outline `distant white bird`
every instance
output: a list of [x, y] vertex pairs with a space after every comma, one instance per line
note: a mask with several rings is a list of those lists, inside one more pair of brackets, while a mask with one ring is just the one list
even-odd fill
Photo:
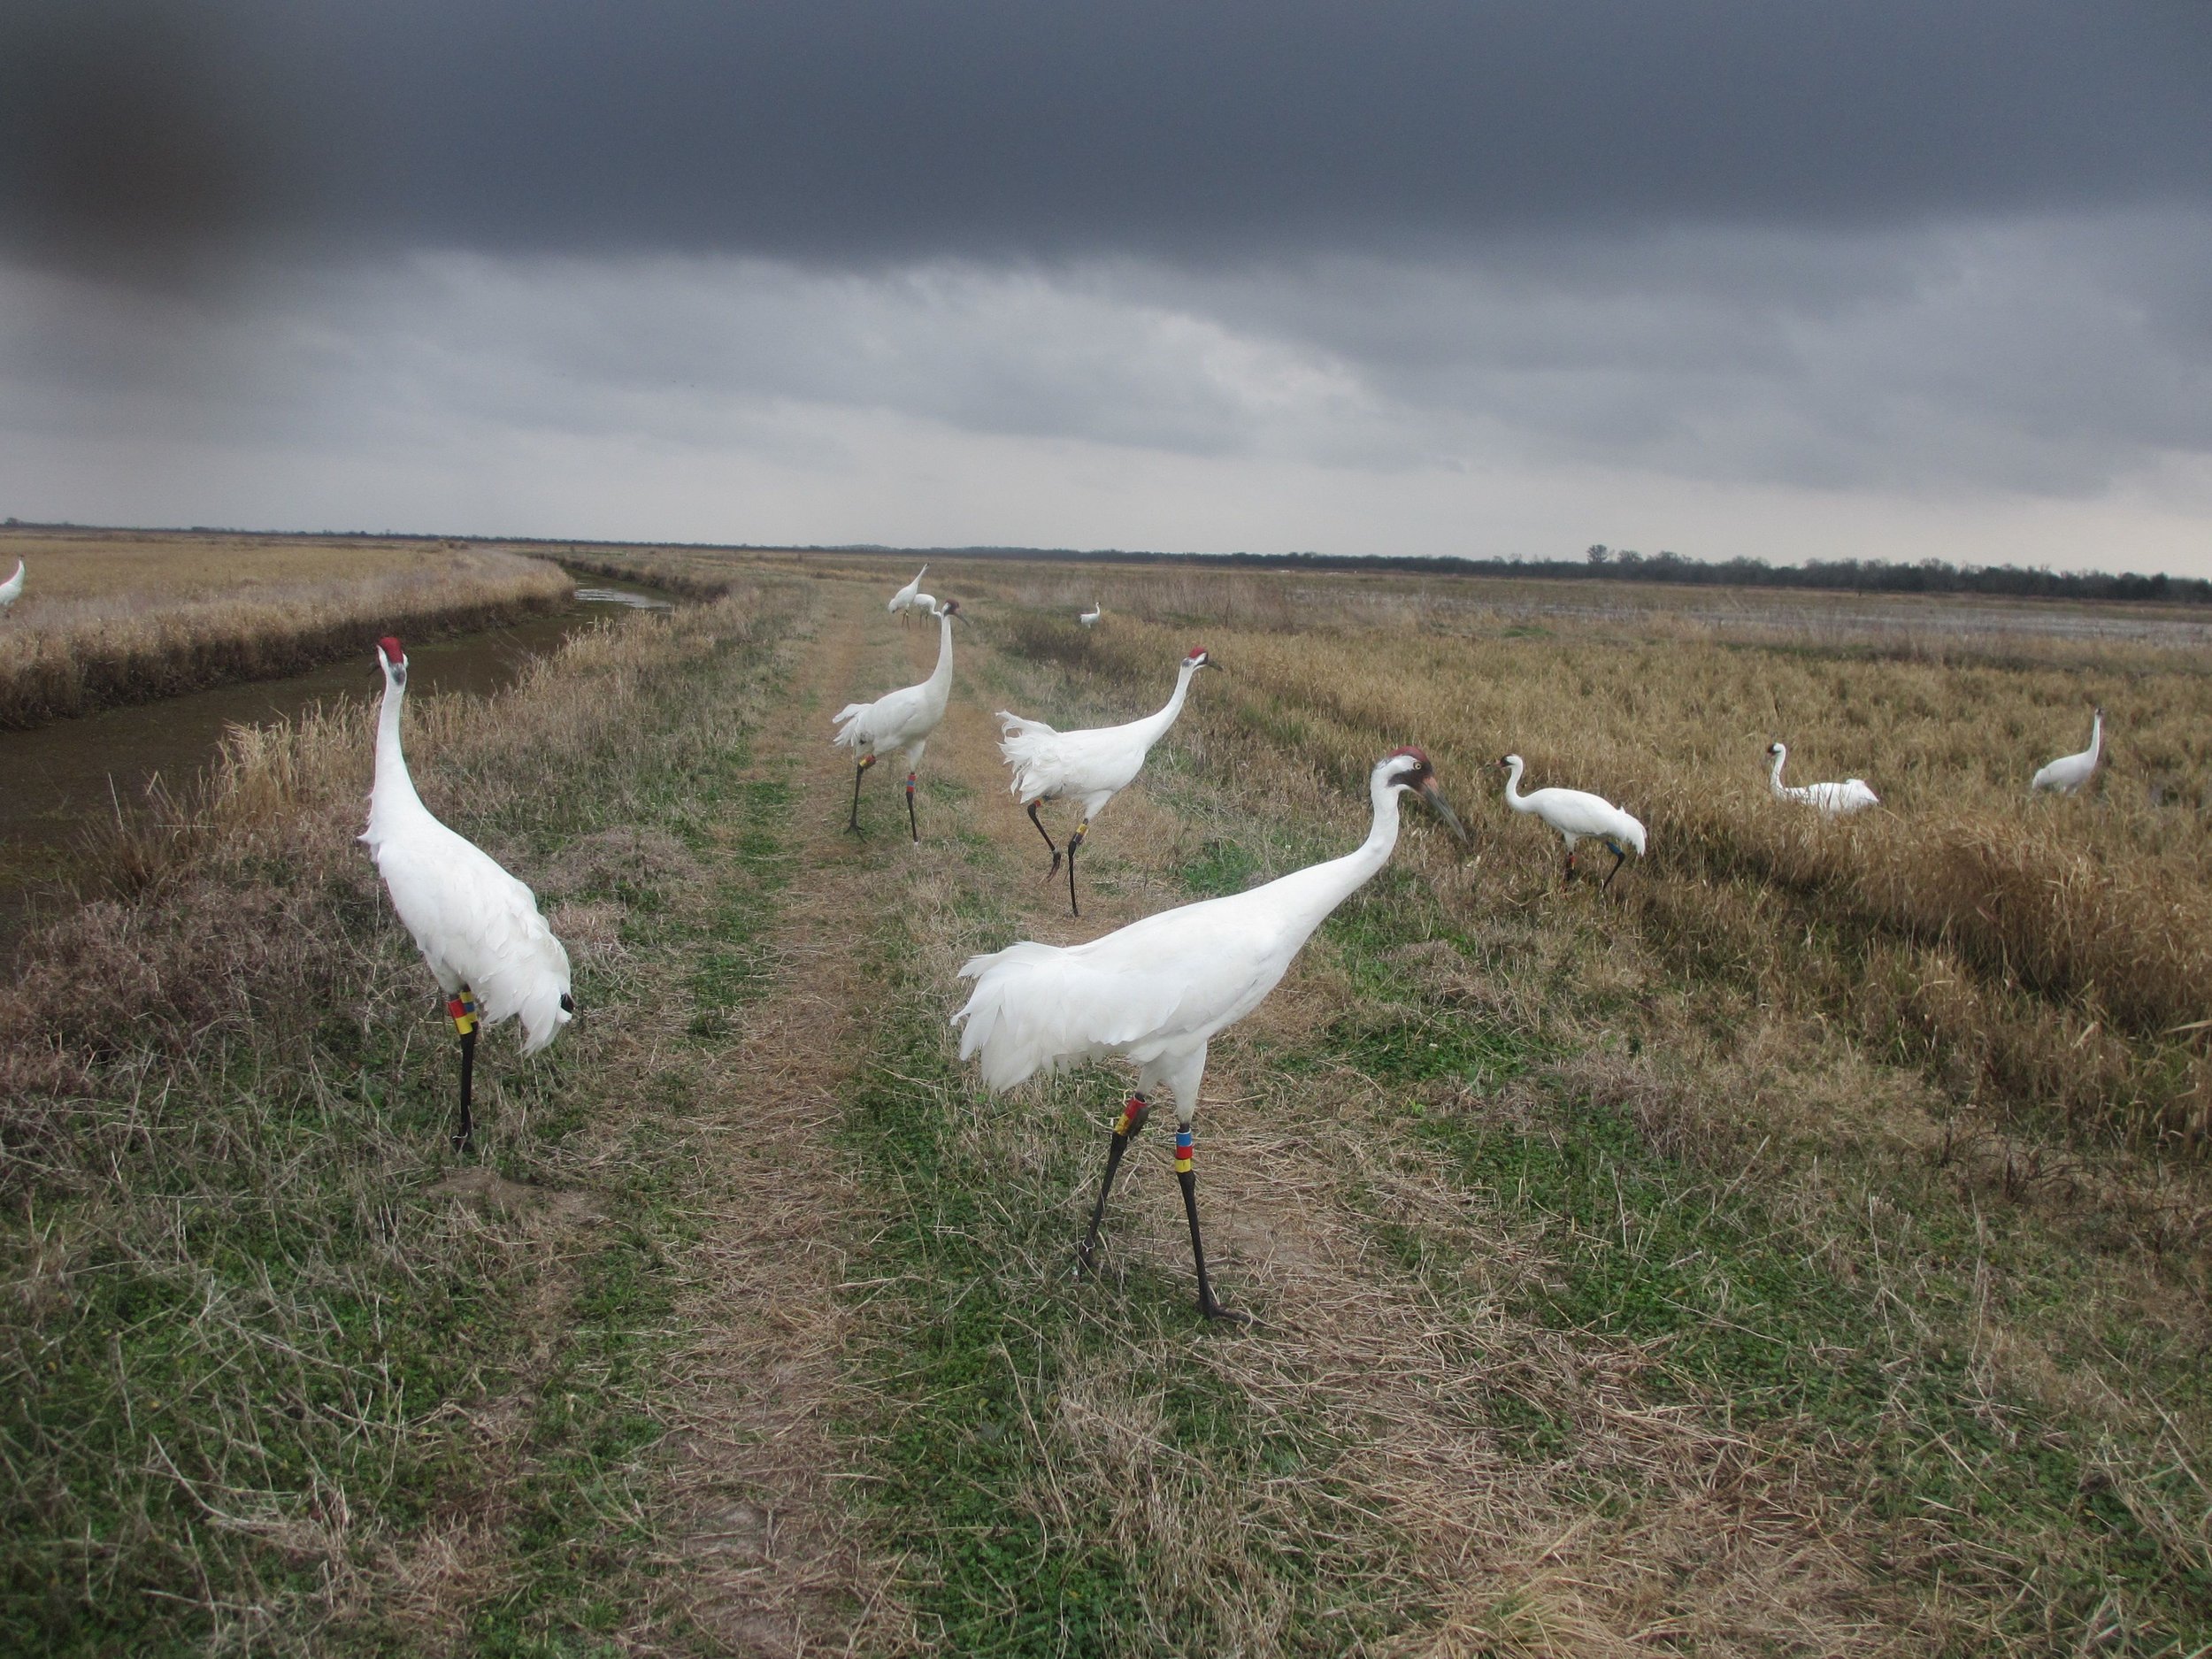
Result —
[[1514, 811], [1533, 815], [1562, 834], [1566, 845], [1565, 880], [1572, 880], [1579, 839], [1597, 839], [1614, 853], [1616, 861], [1601, 886], [1609, 887], [1632, 848], [1640, 859], [1646, 853], [1646, 827], [1634, 817], [1595, 794], [1550, 787], [1524, 795], [1517, 792], [1525, 764], [1519, 755], [1508, 755], [1495, 764], [1508, 772], [1504, 798]]
[[1045, 724], [1001, 710], [996, 717], [1002, 724], [1002, 755], [1014, 771], [1012, 792], [1022, 803], [1053, 856], [1047, 880], [1058, 872], [1063, 856], [1037, 815], [1040, 803], [1073, 797], [1082, 803], [1082, 818], [1065, 846], [1071, 911], [1079, 917], [1076, 894], [1075, 856], [1097, 813], [1140, 773], [1151, 747], [1171, 727], [1182, 710], [1194, 676], [1201, 669], [1215, 667], [1203, 648], [1194, 648], [1180, 665], [1174, 694], [1162, 709], [1144, 719], [1116, 726], [1061, 733]]
[[1093, 608], [1088, 611], [1079, 613], [1078, 620], [1087, 628], [1094, 626], [1102, 613], [1102, 607], [1094, 599]]
[[913, 580], [895, 593], [887, 606], [887, 611], [895, 614], [902, 614], [902, 621], [905, 619], [903, 614], [915, 607], [919, 592], [919, 584], [927, 569], [926, 564]]
[[423, 804], [411, 780], [401, 748], [400, 719], [409, 664], [399, 640], [387, 636], [377, 646], [387, 684], [380, 707], [370, 814], [362, 841], [369, 848], [400, 917], [444, 993], [461, 1046], [460, 1125], [452, 1142], [457, 1151], [471, 1144], [472, 1062], [478, 1026], [518, 1016], [525, 1033], [524, 1054], [534, 1054], [549, 1045], [574, 1013], [568, 956], [539, 912], [534, 893], [480, 849], [438, 821]]
[[925, 592], [916, 594], [907, 609], [910, 612], [934, 616], [938, 603], [933, 595]]
[[918, 845], [918, 828], [915, 812], [916, 772], [928, 741], [942, 719], [948, 703], [953, 672], [952, 622], [960, 609], [956, 600], [948, 600], [933, 609], [941, 628], [939, 658], [929, 678], [922, 683], [889, 693], [873, 703], [849, 704], [834, 718], [839, 728], [833, 744], [849, 748], [858, 757], [849, 829], [858, 833], [857, 810], [862, 779], [884, 752], [902, 749], [908, 769], [905, 787], [912, 840]]
[[2090, 780], [2100, 762], [2101, 748], [2101, 708], [2093, 710], [2093, 731], [2089, 747], [2084, 751], [2055, 759], [2039, 769], [2032, 779], [2032, 792], [2049, 791], [2068, 795], [2076, 793]]
[[1401, 794], [1417, 788], [1457, 836], [1464, 837], [1422, 751], [1406, 747], [1384, 757], [1371, 774], [1373, 827], [1357, 850], [1245, 892], [1160, 912], [1087, 943], [1063, 949], [1026, 941], [966, 962], [959, 973], [976, 986], [953, 1023], [963, 1025], [961, 1058], [979, 1057], [984, 1082], [995, 1092], [1012, 1088], [1038, 1072], [1110, 1056], [1138, 1066], [1138, 1085], [1113, 1127], [1103, 1179], [1078, 1262], [1087, 1270], [1115, 1172], [1130, 1140], [1143, 1128], [1158, 1090], [1172, 1091], [1178, 1113], [1176, 1164], [1192, 1240], [1199, 1310], [1209, 1317], [1230, 1317], [1215, 1297], [1207, 1275], [1194, 1194], [1193, 1127], [1210, 1038], [1253, 1010], [1278, 983], [1304, 943], [1332, 911], [1383, 867], [1398, 839]]
[[26, 563], [19, 557], [15, 571], [6, 581], [0, 583], [0, 614], [11, 608], [25, 589]]
[[1766, 751], [1771, 759], [1770, 787], [1776, 798], [1813, 806], [1825, 817], [1847, 816], [1879, 804], [1878, 797], [1862, 779], [1851, 778], [1840, 782], [1824, 782], [1789, 787], [1781, 782], [1781, 773], [1787, 754], [1786, 745], [1777, 741]]

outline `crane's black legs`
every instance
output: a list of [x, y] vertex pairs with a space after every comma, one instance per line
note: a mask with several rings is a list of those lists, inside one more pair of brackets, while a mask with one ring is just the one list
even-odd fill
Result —
[[907, 804], [909, 809], [910, 834], [914, 842], [918, 845], [918, 829], [915, 808], [916, 774], [910, 771], [906, 778], [904, 786]]
[[1039, 807], [1041, 800], [1030, 802], [1026, 810], [1028, 816], [1044, 840], [1052, 856], [1051, 866], [1047, 878], [1048, 882], [1056, 874], [1061, 864], [1061, 853], [1039, 818]]
[[851, 810], [848, 828], [850, 832], [858, 833], [860, 829], [857, 820], [857, 807], [860, 795], [861, 781], [866, 770], [874, 764], [874, 756], [865, 756], [861, 758], [856, 767]]
[[1612, 880], [1625, 860], [1625, 851], [1609, 842], [1606, 843], [1608, 849], [1613, 852], [1616, 861], [1601, 887], [1601, 891], [1609, 889]]
[[1571, 847], [1566, 855], [1563, 881], [1563, 885], [1571, 884], [1576, 870], [1576, 850]]
[[1193, 1163], [1194, 1148], [1193, 1133], [1187, 1127], [1179, 1127], [1176, 1141], [1176, 1169], [1189, 1227], [1196, 1275], [1198, 1310], [1207, 1318], [1249, 1323], [1249, 1316], [1226, 1309], [1216, 1299], [1209, 1280], [1195, 1202], [1195, 1179]]
[[450, 1139], [455, 1152], [468, 1150], [472, 1143], [472, 1106], [473, 1056], [478, 1033], [478, 1016], [472, 991], [465, 986], [448, 1002], [448, 1011], [456, 1026], [461, 1049], [460, 1105], [459, 1129]]
[[1079, 1274], [1089, 1271], [1094, 1248], [1115, 1175], [1130, 1141], [1142, 1130], [1151, 1110], [1150, 1104], [1141, 1093], [1131, 1095], [1112, 1132], [1105, 1171], [1085, 1240], [1079, 1252]]
[[1071, 914], [1079, 918], [1080, 914], [1077, 898], [1075, 862], [1077, 851], [1087, 833], [1088, 822], [1087, 818], [1080, 822], [1066, 844], [1065, 849]]

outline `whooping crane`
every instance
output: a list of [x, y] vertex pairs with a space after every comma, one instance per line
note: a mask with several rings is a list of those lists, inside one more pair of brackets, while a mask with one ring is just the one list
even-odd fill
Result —
[[1038, 818], [1039, 803], [1072, 797], [1082, 802], [1082, 817], [1065, 846], [1071, 912], [1080, 917], [1076, 894], [1075, 856], [1097, 813], [1139, 774], [1152, 746], [1170, 729], [1180, 713], [1195, 672], [1214, 666], [1203, 648], [1194, 648], [1179, 667], [1175, 690], [1164, 708], [1144, 719], [1116, 726], [1061, 733], [1045, 724], [1001, 710], [1002, 757], [1014, 770], [1012, 788], [1052, 853], [1048, 882], [1060, 869], [1063, 855]]
[[1087, 628], [1090, 628], [1095, 626], [1102, 613], [1102, 608], [1095, 599], [1093, 607], [1089, 611], [1079, 613], [1078, 621]]
[[1103, 1177], [1078, 1268], [1087, 1270], [1115, 1173], [1129, 1142], [1144, 1126], [1157, 1091], [1171, 1091], [1179, 1117], [1174, 1160], [1191, 1236], [1200, 1311], [1208, 1317], [1233, 1317], [1216, 1299], [1207, 1275], [1195, 1201], [1193, 1127], [1210, 1038], [1254, 1010], [1271, 992], [1317, 926], [1386, 864], [1398, 837], [1401, 794], [1417, 788], [1457, 837], [1465, 837], [1420, 749], [1402, 747], [1381, 759], [1371, 775], [1373, 826], [1357, 850], [1245, 892], [1159, 912], [1087, 943], [1063, 949], [1027, 941], [967, 961], [959, 973], [976, 987], [953, 1023], [963, 1025], [960, 1057], [979, 1056], [983, 1080], [994, 1092], [1012, 1088], [1038, 1072], [1111, 1055], [1138, 1066], [1137, 1086], [1112, 1128]]
[[921, 580], [928, 567], [925, 565], [913, 580], [895, 592], [886, 607], [893, 614], [901, 614], [902, 622], [907, 619], [904, 613], [916, 606]]
[[857, 810], [862, 778], [885, 751], [902, 749], [908, 769], [905, 788], [912, 840], [918, 845], [918, 828], [915, 810], [916, 772], [928, 741], [942, 719], [948, 703], [953, 672], [952, 621], [960, 610], [957, 600], [947, 600], [932, 611], [941, 623], [941, 640], [938, 661], [926, 681], [890, 693], [871, 703], [850, 703], [835, 717], [838, 730], [833, 744], [849, 748], [858, 757], [849, 830], [858, 833]]
[[1599, 839], [1616, 857], [1601, 889], [1609, 887], [1632, 848], [1640, 859], [1646, 853], [1646, 827], [1629, 813], [1594, 794], [1550, 787], [1524, 795], [1517, 792], [1525, 764], [1519, 755], [1508, 755], [1495, 764], [1508, 772], [1504, 792], [1508, 805], [1517, 812], [1533, 814], [1563, 835], [1566, 847], [1565, 879], [1571, 881], [1575, 872], [1577, 842], [1583, 838]]
[[1788, 787], [1781, 782], [1781, 773], [1787, 754], [1786, 746], [1778, 741], [1770, 744], [1767, 753], [1771, 757], [1770, 787], [1776, 798], [1811, 805], [1826, 817], [1850, 815], [1880, 803], [1878, 796], [1862, 779], [1851, 778], [1843, 781]]
[[2032, 792], [2050, 791], [2070, 795], [2089, 782], [2100, 762], [2101, 748], [2101, 708], [2093, 710], [2093, 731], [2089, 747], [2084, 751], [2055, 759], [2037, 771], [2032, 780]]
[[398, 639], [388, 636], [377, 645], [386, 684], [380, 709], [369, 817], [364, 835], [398, 914], [442, 990], [461, 1047], [460, 1118], [452, 1143], [457, 1152], [471, 1145], [472, 1063], [478, 1027], [518, 1015], [525, 1034], [523, 1053], [534, 1054], [549, 1045], [574, 1013], [568, 956], [539, 912], [534, 893], [480, 849], [438, 821], [423, 804], [411, 780], [401, 747], [400, 721], [409, 664]]
[[23, 592], [26, 574], [26, 563], [19, 557], [15, 571], [4, 582], [0, 582], [0, 614], [9, 610]]

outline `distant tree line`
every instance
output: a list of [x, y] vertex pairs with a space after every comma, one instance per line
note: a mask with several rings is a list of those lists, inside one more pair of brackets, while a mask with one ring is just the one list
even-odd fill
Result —
[[1910, 564], [1850, 559], [1777, 565], [1752, 557], [1710, 563], [1664, 550], [1650, 555], [1599, 545], [1590, 547], [1582, 559], [1327, 555], [1310, 552], [1223, 555], [977, 547], [907, 550], [918, 555], [1150, 564], [1154, 563], [1346, 572], [1377, 571], [1563, 580], [1632, 580], [1698, 586], [1735, 586], [1886, 593], [1965, 594], [2078, 600], [2124, 600], [2212, 604], [2212, 580], [2155, 574], [2064, 572], [2011, 565], [1959, 565], [1934, 557]]

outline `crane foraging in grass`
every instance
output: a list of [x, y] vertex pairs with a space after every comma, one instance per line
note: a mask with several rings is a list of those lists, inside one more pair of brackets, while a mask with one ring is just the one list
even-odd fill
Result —
[[1370, 775], [1373, 826], [1358, 849], [1247, 891], [1155, 914], [1089, 942], [1063, 949], [1028, 941], [969, 960], [959, 972], [975, 988], [953, 1022], [962, 1026], [961, 1058], [979, 1057], [984, 1082], [992, 1091], [1010, 1090], [1038, 1072], [1110, 1056], [1138, 1067], [1137, 1086], [1112, 1128], [1103, 1177], [1079, 1260], [1079, 1271], [1087, 1270], [1116, 1171], [1131, 1140], [1143, 1128], [1159, 1091], [1172, 1093], [1178, 1117], [1175, 1164], [1191, 1237], [1199, 1310], [1208, 1318], [1235, 1317], [1217, 1301], [1207, 1273], [1195, 1200], [1193, 1128], [1210, 1039], [1258, 1007], [1321, 923], [1387, 862], [1398, 836], [1401, 795], [1417, 790], [1462, 841], [1465, 837], [1421, 750], [1404, 747], [1383, 757]]
[[2090, 781], [2100, 762], [2101, 749], [2101, 708], [2093, 710], [2093, 730], [2089, 746], [2085, 751], [2055, 759], [2037, 771], [2031, 782], [2032, 792], [2049, 791], [2067, 795], [2075, 794]]
[[1149, 751], [1179, 716], [1196, 672], [1214, 665], [1203, 648], [1194, 648], [1180, 665], [1174, 691], [1164, 707], [1143, 719], [1116, 726], [1062, 733], [1043, 723], [1001, 710], [996, 717], [1002, 725], [1002, 756], [1014, 770], [1012, 789], [1052, 853], [1048, 881], [1059, 871], [1064, 850], [1056, 846], [1038, 815], [1040, 803], [1071, 797], [1081, 802], [1081, 818], [1064, 846], [1071, 912], [1079, 917], [1075, 875], [1075, 856], [1098, 812], [1141, 772]]
[[887, 604], [888, 612], [901, 615], [902, 622], [906, 619], [905, 613], [917, 607], [919, 597], [919, 584], [927, 569], [926, 564], [913, 580], [895, 592]]
[[19, 557], [15, 571], [4, 582], [0, 582], [0, 614], [5, 613], [20, 596], [24, 589], [27, 566], [24, 561]]
[[1632, 849], [1640, 858], [1645, 855], [1647, 841], [1645, 826], [1634, 817], [1594, 793], [1549, 787], [1524, 795], [1517, 792], [1525, 764], [1519, 755], [1508, 755], [1494, 764], [1508, 772], [1504, 794], [1508, 805], [1517, 812], [1532, 814], [1563, 835], [1566, 847], [1565, 879], [1571, 882], [1575, 872], [1578, 842], [1584, 838], [1601, 841], [1616, 857], [1601, 889], [1608, 888]]
[[1795, 787], [1783, 785], [1780, 775], [1788, 753], [1785, 744], [1775, 741], [1766, 751], [1772, 761], [1770, 778], [1771, 791], [1777, 799], [1810, 805], [1825, 817], [1848, 816], [1879, 804], [1879, 799], [1863, 780], [1854, 777], [1840, 782], [1824, 782]]
[[1080, 624], [1087, 628], [1094, 627], [1099, 620], [1102, 613], [1102, 606], [1094, 599], [1093, 608], [1087, 611], [1079, 613], [1078, 619]]
[[384, 678], [368, 823], [363, 834], [398, 914], [444, 994], [461, 1047], [460, 1116], [452, 1143], [457, 1152], [471, 1145], [472, 1064], [479, 1025], [519, 1018], [526, 1056], [543, 1049], [574, 1015], [570, 965], [565, 949], [539, 912], [534, 893], [480, 849], [433, 817], [411, 783], [401, 746], [400, 720], [409, 668], [400, 641], [387, 635], [377, 647]]
[[857, 760], [849, 831], [858, 833], [857, 810], [862, 778], [884, 753], [901, 749], [908, 769], [905, 788], [912, 840], [918, 845], [918, 828], [915, 808], [916, 774], [928, 741], [944, 718], [953, 675], [952, 621], [960, 610], [957, 600], [947, 600], [933, 610], [941, 626], [939, 657], [931, 675], [922, 683], [894, 691], [872, 703], [849, 704], [834, 718], [838, 728], [833, 745], [851, 749]]

